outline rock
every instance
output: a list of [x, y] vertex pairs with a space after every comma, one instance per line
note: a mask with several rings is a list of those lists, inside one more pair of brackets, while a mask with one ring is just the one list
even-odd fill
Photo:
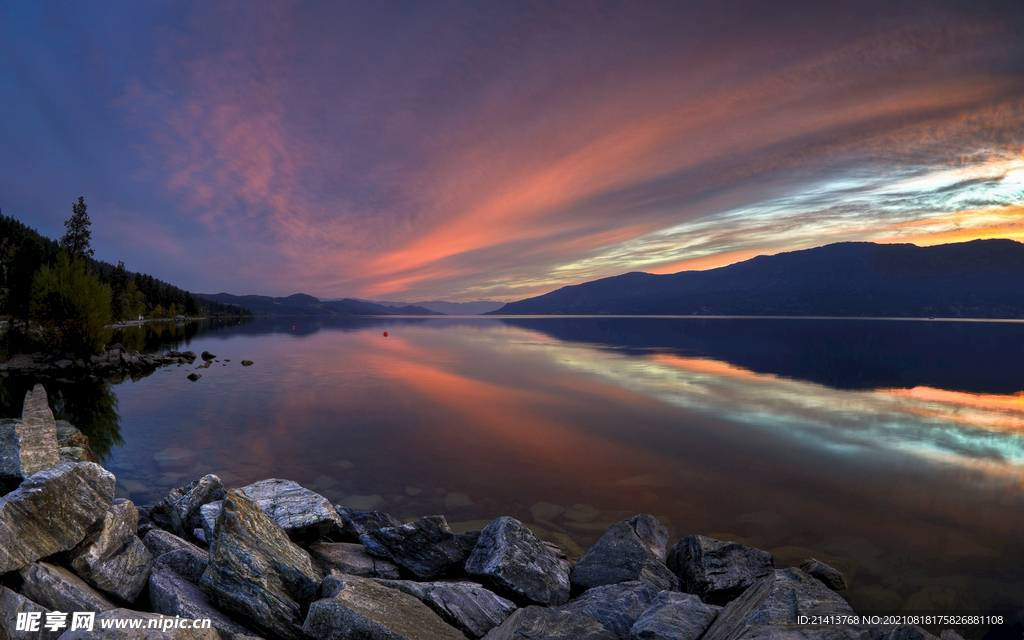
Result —
[[339, 506], [335, 509], [341, 520], [342, 535], [353, 541], [358, 541], [361, 535], [375, 531], [381, 528], [402, 526], [403, 522], [384, 512], [356, 510]]
[[200, 580], [200, 586], [215, 606], [223, 611], [250, 619], [257, 628], [282, 638], [298, 640], [301, 636], [302, 614], [301, 607], [316, 597], [321, 578], [314, 568], [308, 554], [290, 541], [287, 535], [254, 501], [239, 490], [231, 490], [224, 497], [222, 512], [218, 519], [216, 536], [211, 546], [209, 565]]
[[430, 582], [424, 583], [409, 581], [377, 580], [382, 584], [413, 596], [428, 606], [448, 624], [460, 630], [467, 636], [474, 639], [482, 637], [491, 629], [499, 625], [517, 608], [514, 603], [497, 595], [478, 584], [471, 582]]
[[587, 589], [598, 586], [638, 580], [652, 586], [655, 591], [679, 589], [679, 579], [665, 566], [666, 546], [669, 531], [652, 516], [644, 514], [611, 525], [599, 540], [587, 550], [572, 570], [570, 580], [574, 588]]
[[69, 553], [70, 564], [77, 574], [94, 587], [130, 603], [135, 601], [147, 582], [153, 559], [146, 547], [135, 533], [138, 525], [138, 513], [132, 501], [117, 499], [100, 520], [97, 528]]
[[200, 517], [201, 528], [204, 533], [204, 538], [208, 545], [216, 536], [216, 523], [222, 507], [222, 500], [217, 500], [201, 506], [199, 511]]
[[201, 378], [202, 376], [203, 375], [193, 372], [187, 376], [187, 379], [194, 382]]
[[201, 355], [201, 358], [205, 361], [210, 361], [216, 358], [217, 356], [207, 351], [203, 351]]
[[255, 363], [252, 360], [244, 359], [241, 361], [241, 365], [246, 367], [251, 366]]
[[315, 564], [324, 575], [345, 574], [368, 577], [391, 579], [396, 579], [400, 577], [398, 565], [388, 560], [371, 556], [362, 544], [343, 543], [316, 542], [307, 546], [307, 550], [310, 554]]
[[447, 624], [425, 605], [414, 597], [396, 589], [392, 589], [365, 578], [335, 575], [324, 579], [324, 598], [311, 604], [303, 629], [306, 634], [321, 640], [345, 640], [356, 637], [362, 640], [465, 640], [463, 634]]
[[781, 570], [774, 570], [758, 580], [722, 610], [701, 640], [738, 640], [742, 638], [759, 638], [792, 637], [794, 629], [800, 630], [800, 637], [808, 638], [827, 637], [831, 639], [866, 637], [866, 628], [838, 624], [820, 625], [798, 624], [799, 616], [857, 615], [844, 599], [798, 568]]
[[744, 546], [734, 542], [725, 542], [698, 535], [691, 535], [680, 540], [669, 552], [668, 566], [678, 576], [683, 592], [697, 594], [705, 603], [724, 605], [734, 599], [755, 581], [769, 574], [773, 569], [772, 555], [762, 550]]
[[531, 514], [535, 521], [550, 521], [565, 511], [565, 509], [559, 505], [547, 502], [539, 502], [530, 507]]
[[630, 640], [630, 629], [657, 596], [659, 592], [643, 582], [633, 581], [599, 586], [592, 588], [558, 609], [574, 612], [594, 619], [622, 640]]
[[155, 559], [169, 552], [184, 551], [201, 558], [208, 559], [208, 553], [195, 545], [169, 532], [159, 529], [151, 529], [143, 536], [142, 541]]
[[197, 619], [210, 618], [213, 626], [225, 640], [233, 640], [237, 637], [251, 635], [251, 632], [218, 611], [212, 606], [204, 593], [193, 583], [166, 566], [158, 562], [149, 576], [149, 596], [153, 611], [168, 616], [178, 616], [184, 618]]
[[360, 540], [370, 554], [379, 557], [387, 558], [421, 578], [430, 578], [442, 575], [459, 566], [466, 558], [469, 551], [462, 546], [452, 532], [443, 516], [428, 516], [407, 524], [393, 527], [384, 527], [360, 536]]
[[81, 542], [90, 528], [109, 508], [114, 498], [115, 477], [94, 462], [64, 463], [35, 474], [24, 481], [18, 489], [0, 498], [0, 574], [26, 566], [39, 559], [57, 552], [69, 550]]
[[845, 578], [841, 572], [830, 566], [813, 558], [809, 558], [800, 564], [800, 568], [813, 577], [817, 579], [830, 589], [837, 592], [846, 590], [848, 586]]
[[[60, 640], [219, 640], [220, 637], [215, 629], [172, 628], [174, 621], [159, 614], [122, 609], [113, 609], [96, 615], [92, 629], [69, 630], [60, 636]], [[139, 629], [121, 628], [103, 628], [103, 621], [127, 620], [142, 619], [141, 628], [148, 629], [142, 633]], [[153, 627], [148, 627], [152, 620]], [[166, 626], [166, 631], [162, 630]]]
[[211, 473], [189, 484], [172, 490], [166, 498], [153, 508], [150, 518], [160, 527], [173, 532], [180, 537], [185, 538], [196, 528], [203, 527], [199, 509], [204, 505], [223, 498], [225, 494], [224, 486], [219, 477]]
[[294, 481], [277, 479], [268, 479], [245, 486], [240, 489], [249, 497], [297, 542], [314, 542], [329, 532], [342, 529], [341, 519], [329, 501], [319, 494], [304, 488]]
[[513, 518], [505, 516], [494, 520], [482, 531], [478, 541], [465, 563], [465, 572], [479, 579], [486, 586], [499, 594], [516, 601], [550, 605], [564, 604], [569, 598], [569, 563], [560, 553], [540, 540], [524, 524]]
[[718, 615], [722, 607], [704, 604], [697, 595], [668, 591], [662, 591], [636, 621], [630, 631], [630, 640], [698, 640]]
[[533, 639], [554, 640], [617, 640], [618, 636], [590, 617], [569, 611], [533, 606], [528, 606], [513, 613], [499, 626], [493, 629], [485, 636], [483, 640], [529, 640]]
[[113, 603], [65, 568], [38, 561], [20, 570], [23, 583], [20, 590], [23, 595], [36, 602], [53, 610], [66, 612], [81, 611], [99, 612], [115, 608]]
[[[15, 592], [5, 587], [0, 587], [0, 638], [14, 640], [55, 640], [64, 630], [50, 631], [45, 628], [45, 616], [50, 610]], [[25, 629], [18, 631], [18, 615], [26, 613], [38, 614], [39, 618], [38, 630], [33, 631]]]
[[36, 473], [50, 468], [60, 463], [56, 424], [52, 413], [48, 405], [46, 392], [41, 384], [37, 384], [25, 396], [21, 420], [0, 420], [0, 481], [3, 485], [4, 494], [14, 489], [26, 478]]

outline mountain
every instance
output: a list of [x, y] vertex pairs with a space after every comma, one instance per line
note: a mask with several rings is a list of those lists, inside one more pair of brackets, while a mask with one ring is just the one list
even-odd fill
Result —
[[490, 301], [478, 301], [463, 303], [456, 303], [444, 301], [425, 301], [412, 303], [385, 301], [360, 300], [360, 301], [389, 306], [403, 307], [410, 304], [448, 315], [478, 315], [497, 310], [502, 307], [505, 303]]
[[409, 305], [399, 307], [389, 306], [352, 299], [345, 299], [326, 301], [304, 294], [296, 294], [286, 297], [274, 297], [253, 295], [237, 296], [225, 293], [215, 294], [194, 294], [198, 297], [222, 303], [240, 305], [253, 311], [256, 315], [289, 316], [352, 316], [375, 315], [443, 315], [425, 308]]
[[1010, 240], [994, 239], [923, 247], [910, 244], [837, 243], [811, 249], [755, 258], [716, 269], [661, 275], [635, 272], [561, 288], [548, 294], [507, 304], [491, 315], [745, 315], [794, 316], [1024, 318], [1024, 244]]

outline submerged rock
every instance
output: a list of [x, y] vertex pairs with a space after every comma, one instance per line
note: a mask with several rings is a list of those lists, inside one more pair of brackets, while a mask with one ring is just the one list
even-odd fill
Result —
[[467, 556], [468, 550], [463, 546], [452, 532], [443, 516], [429, 516], [407, 524], [393, 527], [384, 527], [360, 536], [360, 540], [371, 555], [386, 558], [407, 569], [420, 578], [430, 578], [445, 574], [450, 570], [459, 566]]
[[514, 603], [496, 594], [473, 582], [426, 582], [378, 580], [383, 585], [397, 589], [415, 597], [428, 606], [447, 623], [460, 630], [467, 636], [474, 639], [482, 637], [493, 628], [499, 625], [517, 608]]
[[754, 582], [773, 571], [773, 560], [771, 554], [762, 550], [744, 546], [735, 542], [725, 542], [698, 535], [691, 535], [680, 540], [671, 550], [668, 557], [668, 565], [679, 578], [683, 592], [697, 594], [706, 603], [724, 605], [737, 597]]
[[588, 589], [597, 586], [637, 580], [650, 585], [656, 592], [667, 589], [678, 590], [680, 581], [665, 564], [668, 529], [652, 516], [643, 514], [612, 524], [597, 542], [588, 549], [572, 570], [570, 577], [573, 588]]
[[485, 527], [465, 564], [466, 572], [482, 581], [485, 586], [510, 599], [546, 605], [561, 605], [569, 600], [569, 563], [559, 551], [543, 542], [522, 523], [514, 518], [505, 516], [496, 519]]

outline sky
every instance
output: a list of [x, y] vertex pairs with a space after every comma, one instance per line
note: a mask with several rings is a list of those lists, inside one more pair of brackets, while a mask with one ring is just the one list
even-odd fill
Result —
[[229, 1], [55, 2], [0, 0], [0, 211], [58, 239], [79, 195], [88, 205], [96, 258], [144, 272], [193, 292], [409, 300], [519, 300], [564, 286], [631, 271], [662, 273], [718, 267], [752, 257], [843, 241], [932, 244], [998, 237], [1024, 241], [1024, 5], [1018, 2], [688, 2], [400, 2]]

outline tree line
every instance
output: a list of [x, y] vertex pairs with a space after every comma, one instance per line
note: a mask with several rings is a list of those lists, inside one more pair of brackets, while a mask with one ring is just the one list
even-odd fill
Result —
[[83, 355], [101, 350], [109, 336], [106, 325], [128, 320], [182, 316], [203, 316], [207, 317], [251, 315], [249, 311], [237, 306], [204, 299], [147, 274], [128, 271], [120, 260], [116, 266], [93, 258], [90, 223], [84, 197], [72, 204], [72, 215], [65, 223], [66, 233], [59, 242], [45, 237], [13, 217], [0, 214], [0, 312], [9, 318], [10, 325], [4, 340], [9, 352], [20, 347], [39, 346], [39, 342]]

